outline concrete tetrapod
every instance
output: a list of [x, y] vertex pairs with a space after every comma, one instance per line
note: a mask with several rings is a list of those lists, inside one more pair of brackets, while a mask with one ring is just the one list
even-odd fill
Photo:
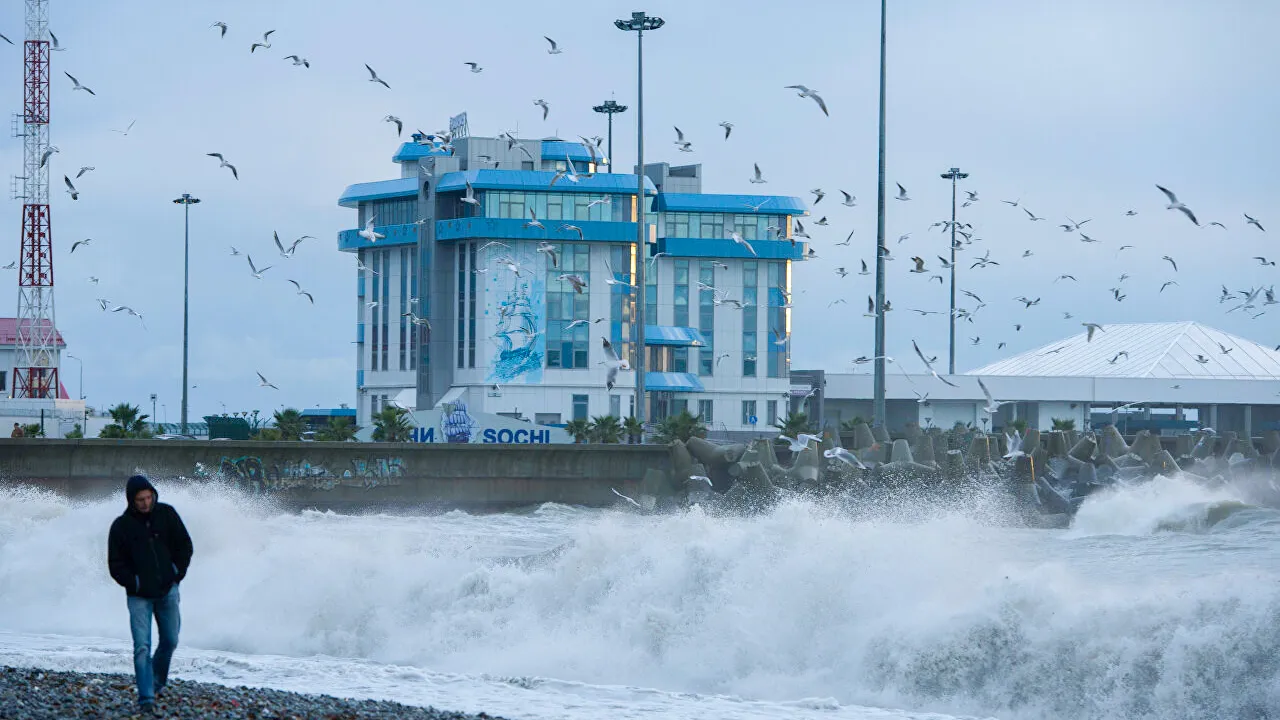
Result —
[[1127, 454], [1130, 452], [1129, 446], [1114, 425], [1106, 425], [1099, 436], [1098, 440], [1102, 453], [1112, 458]]

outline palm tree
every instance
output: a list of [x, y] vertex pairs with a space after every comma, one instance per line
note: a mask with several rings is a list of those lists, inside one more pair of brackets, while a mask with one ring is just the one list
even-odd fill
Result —
[[372, 417], [374, 428], [371, 439], [378, 442], [408, 442], [413, 427], [408, 417], [408, 411], [403, 408], [388, 405]]
[[565, 431], [571, 435], [574, 439], [575, 443], [583, 443], [588, 441], [590, 434], [590, 424], [588, 420], [584, 419], [574, 419], [565, 424]]
[[1071, 431], [1075, 429], [1075, 420], [1072, 418], [1052, 418], [1052, 430], [1057, 431]]
[[787, 436], [793, 438], [798, 438], [798, 434], [803, 433], [813, 433], [814, 430], [805, 413], [801, 413], [792, 412], [784, 419], [781, 425], [781, 435]]
[[622, 421], [623, 432], [627, 435], [628, 440], [628, 444], [639, 444], [643, 442], [644, 426], [635, 416], [630, 416]]
[[120, 403], [108, 410], [108, 414], [112, 417], [113, 422], [104, 427], [99, 436], [105, 438], [133, 438], [150, 437], [151, 433], [147, 421], [150, 416], [140, 413], [140, 408], [126, 403]]
[[353, 421], [347, 417], [334, 417], [330, 419], [327, 427], [320, 430], [317, 434], [317, 439], [324, 441], [348, 442], [354, 439], [357, 429]]
[[685, 442], [694, 437], [706, 438], [707, 430], [705, 424], [696, 416], [690, 414], [686, 409], [678, 413], [664, 418], [658, 425], [652, 437], [652, 441], [657, 444], [669, 444], [678, 439]]
[[840, 431], [851, 433], [856, 430], [857, 425], [867, 422], [860, 416], [856, 416], [840, 423]]
[[306, 429], [305, 422], [297, 409], [287, 408], [279, 411], [275, 411], [273, 416], [275, 427], [279, 432], [281, 440], [300, 440], [302, 434]]
[[617, 416], [607, 415], [593, 418], [591, 424], [589, 432], [591, 440], [595, 442], [610, 444], [619, 443], [621, 439], [622, 427]]

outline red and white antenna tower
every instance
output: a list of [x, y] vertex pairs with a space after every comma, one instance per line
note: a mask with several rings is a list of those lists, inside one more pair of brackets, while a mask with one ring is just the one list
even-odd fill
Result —
[[18, 268], [17, 352], [11, 387], [13, 398], [56, 399], [59, 391], [57, 334], [54, 307], [54, 281], [49, 186], [50, 58], [47, 0], [25, 0], [24, 97], [21, 132], [24, 142], [24, 172], [22, 176], [22, 234]]

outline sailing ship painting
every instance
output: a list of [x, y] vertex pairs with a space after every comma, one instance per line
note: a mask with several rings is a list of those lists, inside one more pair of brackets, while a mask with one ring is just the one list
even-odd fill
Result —
[[491, 329], [490, 336], [495, 349], [490, 361], [489, 381], [504, 383], [520, 382], [537, 383], [541, 381], [545, 352], [545, 336], [541, 328], [545, 315], [545, 283], [541, 266], [541, 256], [526, 251], [527, 258], [522, 258], [520, 277], [509, 271], [498, 272], [494, 278], [496, 303], [485, 311], [489, 316]]

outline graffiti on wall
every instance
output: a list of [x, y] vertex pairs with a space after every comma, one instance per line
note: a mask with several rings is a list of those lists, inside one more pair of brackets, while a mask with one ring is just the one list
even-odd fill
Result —
[[338, 468], [314, 464], [304, 459], [279, 462], [267, 462], [256, 456], [229, 457], [223, 456], [216, 471], [197, 463], [197, 476], [209, 477], [216, 474], [233, 482], [242, 489], [254, 493], [275, 492], [295, 489], [330, 490], [342, 486], [370, 489], [378, 487], [399, 485], [405, 473], [403, 458], [397, 457], [351, 458], [348, 467]]

